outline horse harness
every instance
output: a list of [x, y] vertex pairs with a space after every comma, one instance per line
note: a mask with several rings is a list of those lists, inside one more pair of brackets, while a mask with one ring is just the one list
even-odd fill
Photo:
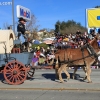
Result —
[[[98, 56], [91, 45], [88, 43], [80, 48], [82, 53], [82, 58], [79, 59], [72, 60], [70, 62], [69, 57], [68, 60], [65, 60], [65, 56], [66, 55], [64, 51], [64, 61], [60, 61], [59, 56], [58, 56], [59, 68], [61, 64], [65, 64], [65, 63], [68, 64], [71, 67], [73, 65], [73, 62], [78, 61], [78, 60], [82, 60], [83, 59], [84, 62], [84, 65], [81, 65], [81, 66], [86, 66], [86, 61], [85, 61], [85, 58], [91, 57], [91, 58], [94, 57], [95, 58], [95, 62], [97, 62], [98, 59]], [[84, 56], [84, 50], [87, 49], [88, 52], [89, 54], [88, 56]], [[76, 65], [76, 66], [80, 66], [80, 65]], [[70, 65], [71, 64], [71, 66]], [[75, 65], [74, 65], [75, 66]]]

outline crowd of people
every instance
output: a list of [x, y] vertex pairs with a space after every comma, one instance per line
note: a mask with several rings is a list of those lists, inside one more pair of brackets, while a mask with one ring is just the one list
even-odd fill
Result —
[[[90, 41], [92, 39], [94, 38], [92, 37], [95, 37], [90, 34], [85, 33], [87, 32], [83, 33], [81, 33], [78, 29], [76, 33], [77, 34], [71, 34], [67, 35], [69, 34], [61, 35], [57, 35], [55, 36], [54, 47], [57, 48], [77, 48], [84, 45]], [[90, 37], [90, 35], [91, 35], [91, 36]]]

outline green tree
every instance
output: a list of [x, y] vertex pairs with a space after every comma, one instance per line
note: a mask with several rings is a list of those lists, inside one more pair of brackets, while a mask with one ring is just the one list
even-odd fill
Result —
[[82, 32], [84, 32], [88, 30], [80, 24], [82, 23], [76, 22], [73, 20], [67, 20], [69, 21], [64, 22], [66, 21], [59, 22], [61, 21], [57, 21], [55, 25], [55, 29], [57, 33], [58, 32], [60, 31], [61, 34], [67, 34], [65, 33], [69, 34], [72, 33], [76, 33], [76, 32], [78, 29]]
[[55, 31], [57, 34], [60, 30], [60, 28], [58, 24], [56, 24], [55, 27]]
[[55, 25], [55, 31], [56, 33], [60, 32], [60, 28], [61, 22], [59, 21], [57, 21]]
[[95, 8], [100, 8], [100, 6], [95, 6]]

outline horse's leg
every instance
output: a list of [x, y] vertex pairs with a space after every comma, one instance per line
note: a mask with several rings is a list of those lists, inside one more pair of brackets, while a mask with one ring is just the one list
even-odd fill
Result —
[[[59, 79], [58, 70], [58, 69], [60, 69], [55, 67], [55, 74], [57, 79]], [[54, 65], [56, 66], [58, 65]]]
[[63, 70], [66, 75], [68, 80], [70, 79], [70, 75], [67, 70], [68, 70], [68, 66], [64, 66], [63, 69], [65, 70]]
[[67, 77], [67, 79], [70, 79], [70, 75], [67, 71], [68, 67], [66, 67], [66, 64], [65, 64], [61, 65], [61, 66], [58, 70], [59, 80], [62, 82], [64, 82], [61, 75], [62, 73], [62, 71], [64, 71]]
[[74, 67], [74, 70], [72, 78], [75, 79], [75, 74], [78, 68], [76, 67]]
[[59, 79], [58, 71], [59, 67], [59, 65], [58, 60], [55, 64], [55, 74], [57, 79]]
[[61, 75], [63, 70], [64, 70], [62, 66], [62, 64], [60, 68], [59, 67], [57, 74], [58, 72], [60, 82], [63, 83], [64, 82]]
[[91, 70], [90, 65], [86, 67], [88, 68], [86, 69], [87, 73], [87, 77], [88, 83], [91, 83], [92, 82], [90, 78]]
[[84, 71], [86, 76], [82, 79], [85, 80], [87, 79], [87, 73], [85, 65], [83, 68], [82, 66], [83, 71]]

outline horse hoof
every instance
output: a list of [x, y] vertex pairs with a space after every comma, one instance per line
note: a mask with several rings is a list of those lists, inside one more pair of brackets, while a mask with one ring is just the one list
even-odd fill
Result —
[[69, 80], [70, 78], [71, 77], [66, 78]]
[[87, 83], [92, 83], [92, 81], [88, 81]]
[[72, 77], [72, 79], [75, 79], [75, 77]]
[[64, 83], [64, 81], [60, 81], [60, 83]]
[[60, 80], [60, 83], [64, 83], [64, 81], [62, 80]]

